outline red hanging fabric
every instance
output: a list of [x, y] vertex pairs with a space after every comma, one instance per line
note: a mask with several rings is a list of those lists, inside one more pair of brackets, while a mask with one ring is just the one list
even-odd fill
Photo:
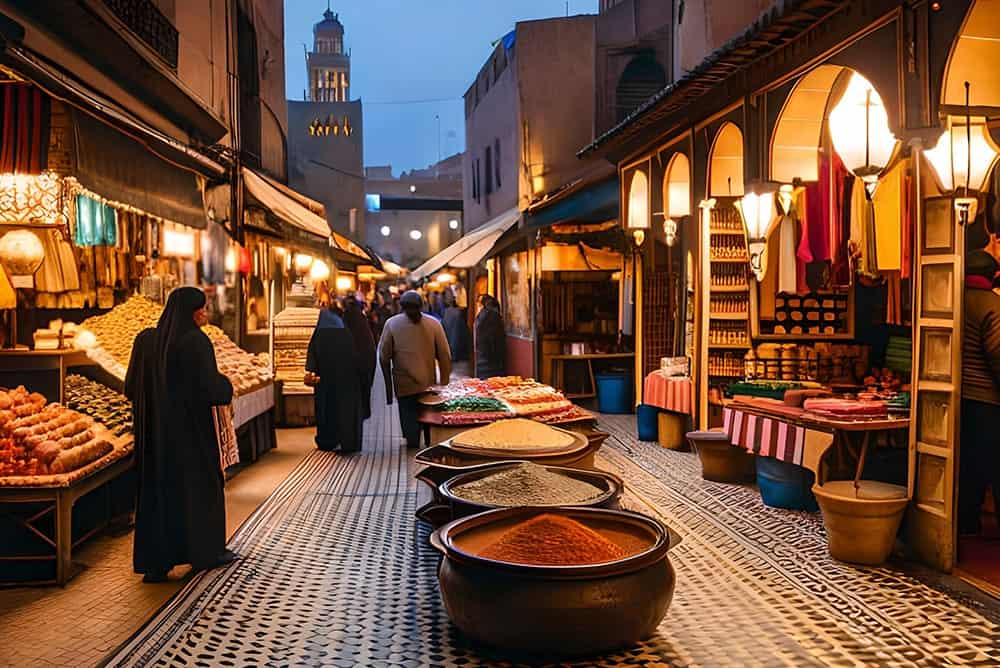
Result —
[[16, 144], [16, 111], [14, 103], [14, 92], [17, 86], [11, 85], [4, 85], [2, 128], [0, 128], [0, 173], [14, 173], [15, 160], [14, 151]]
[[830, 204], [831, 190], [831, 182], [830, 175], [831, 163], [826, 154], [821, 154], [819, 161], [819, 175], [818, 182], [807, 185], [807, 205], [809, 209], [810, 224], [809, 229], [810, 247], [814, 261], [827, 261], [831, 259], [830, 246], [830, 230], [831, 208]]
[[35, 87], [23, 84], [2, 84], [4, 90], [2, 98], [2, 128], [0, 128], [0, 173], [37, 174], [47, 168], [48, 138], [50, 100]]

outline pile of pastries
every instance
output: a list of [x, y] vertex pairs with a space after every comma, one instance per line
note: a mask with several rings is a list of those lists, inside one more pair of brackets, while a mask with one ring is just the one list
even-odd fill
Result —
[[43, 396], [20, 387], [12, 390], [0, 390], [0, 477], [63, 474], [82, 468], [112, 452], [114, 447], [108, 439], [110, 435], [105, 428], [89, 417], [56, 403], [47, 403]]
[[131, 403], [126, 397], [102, 384], [76, 374], [66, 376], [64, 387], [64, 397], [66, 405], [71, 409], [79, 411], [95, 418], [116, 436], [132, 433], [132, 422]]
[[292, 307], [284, 310], [274, 317], [274, 374], [276, 379], [283, 381], [283, 394], [310, 394], [312, 389], [304, 384], [305, 366], [308, 344], [319, 318], [319, 310], [315, 308]]
[[270, 381], [272, 377], [269, 360], [266, 354], [256, 355], [247, 352], [240, 348], [220, 329], [211, 325], [202, 328], [212, 341], [215, 350], [217, 366], [220, 372], [229, 378], [233, 386], [235, 395], [239, 396], [254, 390]]

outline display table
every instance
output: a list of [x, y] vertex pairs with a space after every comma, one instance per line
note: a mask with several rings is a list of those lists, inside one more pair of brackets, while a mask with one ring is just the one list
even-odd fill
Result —
[[[813, 470], [820, 485], [828, 479], [831, 467], [835, 467], [837, 471], [853, 473], [855, 480], [859, 479], [872, 440], [878, 434], [891, 435], [910, 426], [909, 416], [874, 419], [842, 420], [816, 415], [800, 408], [790, 407], [780, 402], [764, 399], [738, 399], [724, 409], [724, 429], [733, 445], [745, 448], [753, 454], [775, 458]], [[849, 468], [844, 461], [848, 457], [857, 461], [856, 466]], [[828, 451], [836, 457], [836, 462], [829, 462]]]
[[246, 394], [235, 397], [233, 401], [234, 418], [233, 418], [234, 426], [238, 429], [252, 419], [273, 408], [275, 404], [274, 389], [274, 382], [269, 382], [263, 386]]
[[586, 365], [590, 384], [588, 392], [574, 393], [565, 392], [566, 397], [570, 399], [585, 398], [592, 398], [596, 396], [596, 384], [594, 366], [594, 361], [634, 359], [634, 353], [589, 353], [591, 354], [568, 355], [562, 354], [548, 356], [551, 364], [551, 385], [557, 389], [564, 390], [565, 367], [568, 362], [580, 362]]
[[657, 370], [647, 375], [644, 381], [643, 403], [664, 410], [687, 415], [691, 414], [694, 401], [694, 385], [689, 377], [669, 376]]

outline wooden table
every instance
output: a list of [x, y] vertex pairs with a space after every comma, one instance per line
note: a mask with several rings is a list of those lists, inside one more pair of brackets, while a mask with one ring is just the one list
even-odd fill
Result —
[[[562, 390], [568, 399], [589, 398], [596, 396], [596, 381], [593, 366], [594, 360], [634, 359], [634, 353], [590, 353], [592, 354], [570, 355], [561, 354], [549, 356], [551, 375], [551, 385], [557, 389]], [[571, 361], [586, 362], [590, 384], [590, 392], [578, 393], [574, 394], [566, 392], [564, 387], [565, 365]]]
[[[81, 498], [92, 491], [110, 482], [130, 469], [133, 464], [133, 455], [118, 460], [67, 486], [0, 486], [0, 503], [49, 503], [44, 509], [27, 518], [14, 517], [16, 522], [48, 544], [54, 551], [54, 556], [16, 555], [0, 557], [0, 561], [34, 561], [56, 559], [56, 579], [49, 581], [32, 581], [32, 584], [52, 584], [64, 585], [72, 576], [72, 549], [101, 527], [84, 535], [74, 542], [72, 536], [72, 517], [74, 504]], [[54, 536], [49, 536], [34, 526], [35, 522], [53, 513], [55, 518]], [[0, 585], [19, 584], [24, 583], [0, 582]]]
[[[818, 483], [823, 484], [828, 479], [831, 455], [837, 458], [837, 471], [847, 471], [844, 459], [846, 454], [858, 462], [853, 469], [855, 485], [860, 478], [872, 439], [878, 433], [893, 433], [910, 428], [910, 416], [873, 419], [843, 420], [821, 416], [775, 402], [760, 400], [753, 401], [735, 400], [726, 410], [725, 428], [734, 445], [739, 445], [758, 455], [771, 456], [810, 469], [816, 474]], [[737, 426], [736, 420], [746, 420]]]

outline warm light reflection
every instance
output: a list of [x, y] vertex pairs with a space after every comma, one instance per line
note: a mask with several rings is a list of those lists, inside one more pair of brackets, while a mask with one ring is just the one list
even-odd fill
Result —
[[[982, 190], [991, 168], [1000, 153], [987, 128], [985, 119], [973, 117], [967, 127], [965, 119], [957, 119], [943, 132], [936, 145], [931, 149], [924, 152], [943, 190], [947, 192], [955, 191], [967, 187], [972, 190], [978, 191]], [[970, 159], [970, 136], [971, 138], [971, 162]]]
[[842, 97], [830, 114], [828, 119], [831, 138], [835, 149], [848, 170], [863, 179], [871, 192], [878, 176], [888, 164], [896, 144], [896, 139], [890, 130], [887, 113], [881, 98], [870, 82], [858, 73], [854, 72]]

